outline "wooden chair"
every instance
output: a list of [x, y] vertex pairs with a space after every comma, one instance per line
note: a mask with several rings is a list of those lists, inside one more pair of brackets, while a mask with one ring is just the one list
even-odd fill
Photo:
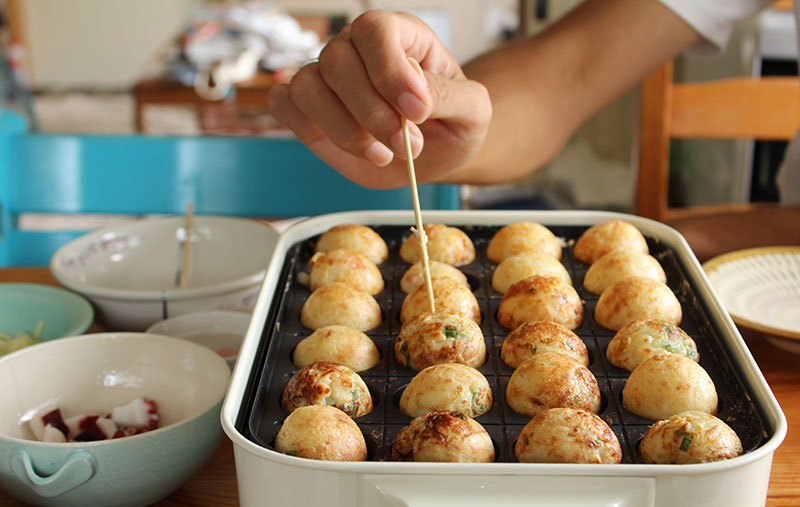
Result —
[[792, 140], [800, 126], [800, 83], [797, 77], [738, 78], [698, 83], [673, 83], [671, 61], [647, 77], [641, 85], [640, 110], [639, 164], [635, 208], [636, 214], [672, 225], [684, 234], [701, 261], [720, 253], [741, 248], [779, 244], [800, 244], [800, 207], [785, 207], [763, 203], [737, 203], [687, 208], [671, 208], [668, 204], [669, 149], [672, 138], [731, 138], [771, 140]]
[[644, 80], [641, 87], [640, 110], [639, 168], [636, 189], [636, 214], [664, 222], [681, 217], [719, 212], [751, 209], [757, 205], [746, 203], [688, 208], [669, 208], [668, 202], [669, 150], [670, 140], [676, 138], [706, 138], [710, 139], [731, 138], [773, 140], [791, 140], [800, 126], [800, 83], [796, 77], [735, 78], [711, 82], [693, 83], [672, 83], [672, 65], [670, 61]]

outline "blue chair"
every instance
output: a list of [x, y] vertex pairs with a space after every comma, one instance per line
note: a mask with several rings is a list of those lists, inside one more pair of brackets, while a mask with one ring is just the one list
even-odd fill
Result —
[[[29, 132], [24, 119], [11, 111], [0, 109], [0, 266], [45, 265], [58, 247], [86, 231], [54, 231], [20, 230], [18, 219], [22, 213], [68, 214], [183, 214], [188, 202], [193, 202], [195, 213], [270, 218], [306, 216], [339, 211], [381, 209], [412, 209], [409, 188], [381, 191], [366, 189], [344, 178], [309, 151], [298, 140], [230, 137], [170, 137], [36, 134]], [[450, 185], [421, 185], [419, 189], [421, 206], [427, 209], [459, 209], [460, 203], [458, 187]]]

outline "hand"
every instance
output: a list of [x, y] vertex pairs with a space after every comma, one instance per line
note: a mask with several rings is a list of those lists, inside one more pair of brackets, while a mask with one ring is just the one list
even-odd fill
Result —
[[289, 83], [273, 86], [268, 97], [268, 104], [275, 117], [290, 128], [314, 153], [349, 179], [371, 188], [394, 188], [408, 183], [400, 115], [407, 117], [418, 182], [448, 181], [456, 169], [477, 153], [486, 137], [492, 110], [488, 92], [482, 84], [466, 78], [461, 68], [428, 26], [410, 14], [368, 10], [325, 45], [318, 62], [302, 67]]

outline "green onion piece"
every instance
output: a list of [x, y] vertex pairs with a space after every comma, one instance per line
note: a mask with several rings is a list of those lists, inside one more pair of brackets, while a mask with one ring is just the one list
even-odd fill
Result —
[[408, 346], [406, 342], [404, 342], [401, 347], [400, 351], [403, 356], [405, 362], [407, 367], [411, 368], [412, 366], [412, 362], [409, 350], [408, 351]]
[[297, 457], [297, 451], [295, 450], [290, 450], [286, 452], [286, 454], [292, 456]]
[[680, 450], [685, 452], [688, 451], [690, 446], [692, 442], [692, 437], [688, 435], [684, 435], [679, 448]]
[[444, 332], [447, 338], [455, 339], [459, 337], [459, 332], [458, 328], [454, 327], [446, 327]]

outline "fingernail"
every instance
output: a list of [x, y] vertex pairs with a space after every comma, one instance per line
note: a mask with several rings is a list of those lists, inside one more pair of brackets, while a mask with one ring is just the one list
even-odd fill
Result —
[[401, 111], [406, 118], [415, 123], [423, 121], [425, 119], [426, 111], [426, 107], [422, 100], [411, 92], [406, 91], [399, 96], [397, 102]]
[[364, 157], [379, 167], [383, 167], [389, 164], [393, 159], [394, 155], [390, 149], [378, 141], [374, 141], [364, 152]]
[[[424, 141], [421, 133], [416, 125], [410, 123], [408, 124], [409, 134], [409, 138], [413, 158], [416, 158], [421, 152]], [[398, 156], [403, 159], [406, 160], [404, 139], [402, 130], [398, 130], [390, 139], [390, 144]]]

